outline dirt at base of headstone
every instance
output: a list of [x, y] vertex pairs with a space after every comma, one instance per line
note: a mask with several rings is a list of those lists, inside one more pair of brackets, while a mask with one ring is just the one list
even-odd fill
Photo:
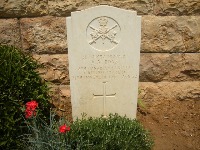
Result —
[[[155, 143], [153, 150], [200, 150], [200, 101], [198, 100], [177, 101], [171, 100], [163, 100], [161, 104], [158, 106], [153, 107], [155, 108], [138, 108], [137, 117], [137, 118], [143, 125], [146, 129], [150, 131], [154, 139]], [[67, 105], [67, 110], [71, 110], [71, 107]], [[71, 118], [69, 114], [68, 114], [70, 119]]]
[[140, 108], [138, 109], [137, 118], [144, 126], [145, 128], [149, 130], [154, 138], [155, 144], [153, 150], [200, 150], [200, 101], [198, 100], [179, 101], [169, 100], [163, 100], [161, 104], [159, 106], [155, 106], [153, 109], [147, 108], [146, 109]]

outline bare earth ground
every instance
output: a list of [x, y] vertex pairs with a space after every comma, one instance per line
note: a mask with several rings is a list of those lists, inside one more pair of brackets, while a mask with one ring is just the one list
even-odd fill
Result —
[[199, 100], [183, 101], [176, 101], [164, 100], [160, 105], [155, 107], [154, 109], [142, 108], [138, 108], [137, 119], [143, 124], [145, 128], [149, 130], [154, 138], [155, 143], [154, 148], [153, 150], [200, 150], [200, 102]]

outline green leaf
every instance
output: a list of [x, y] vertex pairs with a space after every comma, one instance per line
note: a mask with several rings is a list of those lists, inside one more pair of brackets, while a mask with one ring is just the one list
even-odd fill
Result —
[[6, 141], [0, 141], [0, 146], [2, 146], [6, 144], [8, 142]]

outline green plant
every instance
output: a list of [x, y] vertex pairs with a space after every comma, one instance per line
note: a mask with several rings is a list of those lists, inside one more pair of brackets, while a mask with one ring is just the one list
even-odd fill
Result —
[[107, 119], [103, 117], [97, 118], [93, 118], [78, 120], [74, 122], [71, 126], [71, 131], [67, 135], [69, 139], [73, 141], [77, 141], [78, 142], [74, 143], [74, 147], [76, 147], [76, 144], [83, 143], [85, 147], [81, 149], [88, 150], [100, 150], [98, 149], [105, 150], [150, 150], [153, 144], [153, 141], [149, 133], [142, 126], [137, 120], [132, 120], [128, 118], [124, 117], [122, 117], [116, 114], [114, 115], [110, 114]]
[[64, 124], [68, 124], [69, 123], [63, 120], [57, 121], [55, 118], [56, 114], [52, 112], [50, 114], [49, 121], [50, 123], [48, 124], [39, 117], [38, 116], [27, 119], [25, 122], [26, 123], [28, 127], [28, 131], [27, 134], [23, 134], [20, 138], [23, 142], [26, 149], [31, 150], [65, 150], [70, 148], [70, 144], [68, 143], [64, 133], [59, 132], [59, 126]]
[[44, 117], [48, 112], [49, 101], [48, 88], [46, 84], [42, 82], [42, 80], [39, 75], [39, 74], [36, 70], [40, 65], [29, 56], [23, 53], [18, 49], [11, 46], [6, 46], [0, 45], [0, 115], [0, 129], [1, 133], [0, 140], [0, 148], [5, 150], [6, 149], [19, 149], [21, 143], [18, 137], [24, 130], [20, 128], [23, 119], [21, 115], [23, 111], [23, 105], [31, 99], [37, 99], [38, 102], [40, 102], [40, 110], [41, 108], [40, 115]]
[[26, 103], [26, 107], [25, 111], [26, 113], [25, 118], [25, 125], [26, 123], [28, 129], [27, 133], [22, 135], [20, 138], [24, 144], [24, 148], [30, 150], [62, 150], [71, 149], [70, 143], [66, 137], [67, 132], [71, 131], [70, 130], [70, 126], [68, 126], [69, 122], [65, 119], [60, 118], [58, 119], [60, 120], [56, 119], [56, 115], [57, 114], [52, 111], [50, 111], [49, 121], [49, 125], [39, 117], [41, 116], [36, 115], [38, 110], [39, 109], [35, 109], [38, 107], [38, 103], [35, 101], [31, 101]]
[[[153, 141], [149, 133], [142, 126], [138, 121], [129, 119], [125, 117], [121, 117], [116, 114], [114, 115], [110, 114], [108, 118], [101, 117], [99, 118], [93, 118], [77, 120], [71, 124], [69, 129], [69, 123], [65, 120], [55, 121], [55, 114], [50, 114], [50, 124], [47, 124], [37, 116], [27, 120], [27, 124], [29, 128], [29, 134], [23, 135], [23, 141], [26, 143], [28, 150], [39, 150], [37, 149], [44, 150], [150, 150], [153, 144]], [[68, 128], [64, 125], [64, 132], [63, 129], [63, 124], [67, 124]]]

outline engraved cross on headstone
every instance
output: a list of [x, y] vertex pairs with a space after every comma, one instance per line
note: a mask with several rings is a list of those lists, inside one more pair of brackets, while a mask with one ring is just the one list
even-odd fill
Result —
[[94, 97], [92, 98], [97, 98], [102, 97], [103, 99], [103, 114], [105, 118], [106, 116], [106, 98], [109, 97], [115, 98], [116, 93], [112, 94], [107, 94], [106, 91], [106, 86], [107, 82], [105, 82], [107, 81], [103, 82], [103, 94], [101, 95], [93, 94]]

